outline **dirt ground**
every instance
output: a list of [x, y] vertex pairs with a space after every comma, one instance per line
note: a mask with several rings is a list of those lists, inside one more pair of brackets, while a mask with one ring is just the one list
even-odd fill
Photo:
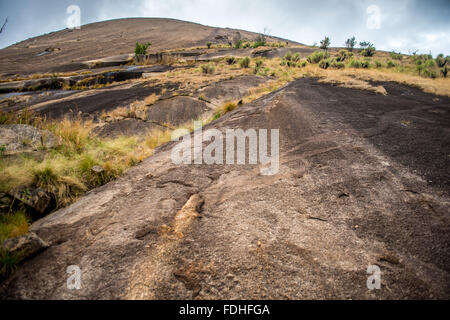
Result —
[[[161, 147], [155, 154], [117, 180], [91, 192], [70, 207], [60, 210], [33, 224], [32, 230], [52, 245], [47, 250], [24, 263], [13, 276], [0, 286], [0, 296], [5, 299], [416, 299], [448, 299], [450, 295], [450, 225], [449, 221], [450, 99], [431, 95], [409, 87], [389, 83], [383, 84], [389, 94], [384, 96], [365, 91], [337, 87], [306, 78], [297, 80], [283, 88], [227, 114], [204, 129], [215, 128], [223, 132], [228, 128], [280, 129], [280, 171], [275, 176], [261, 176], [259, 165], [176, 165], [169, 159], [174, 142]], [[82, 289], [73, 291], [66, 289], [68, 265], [78, 265], [82, 272]], [[381, 270], [381, 290], [369, 291], [366, 285], [368, 265], [378, 265]]]

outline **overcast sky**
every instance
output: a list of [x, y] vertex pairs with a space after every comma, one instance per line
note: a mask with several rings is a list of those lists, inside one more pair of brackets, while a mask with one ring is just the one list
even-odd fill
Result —
[[258, 32], [262, 32], [266, 26], [272, 35], [281, 37], [307, 44], [318, 42], [325, 36], [330, 36], [333, 46], [342, 46], [346, 38], [355, 35], [358, 41], [367, 40], [375, 44], [377, 49], [399, 51], [406, 53], [417, 50], [422, 53], [445, 54], [450, 56], [450, 0], [320, 0], [316, 1], [308, 0], [222, 0], [218, 1], [206, 0], [41, 0], [0, 0], [0, 14], [1, 24], [7, 16], [9, 22], [0, 37], [0, 48], [42, 34], [63, 29], [67, 26], [68, 15], [66, 11], [69, 5], [78, 5], [81, 10], [81, 24], [124, 17], [165, 17], [191, 21], [211, 26], [235, 28]]

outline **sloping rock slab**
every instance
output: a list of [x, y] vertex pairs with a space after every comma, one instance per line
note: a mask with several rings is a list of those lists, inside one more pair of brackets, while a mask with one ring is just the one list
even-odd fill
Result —
[[256, 76], [251, 75], [247, 75], [228, 80], [218, 82], [199, 91], [199, 95], [204, 95], [206, 99], [210, 101], [215, 100], [228, 101], [241, 99], [248, 94], [248, 89], [259, 86], [261, 84], [266, 82], [267, 78]]
[[125, 119], [117, 122], [109, 123], [103, 126], [93, 129], [92, 133], [100, 137], [105, 138], [115, 138], [121, 136], [142, 136], [146, 135], [149, 131], [158, 126], [150, 122], [132, 118], [128, 119]]
[[197, 119], [210, 110], [206, 103], [190, 97], [176, 97], [167, 100], [163, 100], [156, 103], [149, 108], [147, 112], [147, 120], [161, 124], [180, 125], [189, 121]]
[[25, 152], [31, 152], [43, 147], [46, 148], [51, 148], [56, 146], [58, 142], [55, 136], [50, 132], [45, 130], [41, 130], [29, 125], [4, 125], [0, 126], [0, 146], [5, 146], [5, 154], [10, 155]]

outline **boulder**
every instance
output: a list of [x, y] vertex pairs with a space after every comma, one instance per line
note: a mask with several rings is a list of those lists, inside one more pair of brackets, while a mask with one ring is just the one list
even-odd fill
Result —
[[3, 243], [3, 248], [13, 256], [17, 258], [21, 261], [33, 256], [38, 253], [49, 247], [49, 246], [45, 241], [40, 238], [34, 233], [28, 233], [28, 234], [11, 239], [5, 240]]
[[41, 148], [51, 148], [57, 146], [59, 143], [58, 139], [50, 132], [46, 130], [41, 130], [29, 125], [13, 124], [15, 125], [0, 125], [0, 146], [4, 146], [4, 154], [9, 155], [35, 151]]
[[19, 201], [25, 204], [38, 212], [43, 214], [46, 213], [51, 206], [52, 199], [50, 195], [46, 191], [41, 188], [32, 189], [28, 188], [22, 188], [18, 189], [15, 189], [9, 192], [9, 195]]

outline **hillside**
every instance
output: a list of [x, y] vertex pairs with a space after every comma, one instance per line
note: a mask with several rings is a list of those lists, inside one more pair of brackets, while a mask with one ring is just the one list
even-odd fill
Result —
[[[450, 81], [443, 72], [449, 57], [409, 56], [376, 51], [368, 57], [363, 50], [319, 49], [243, 31], [213, 28], [170, 19], [126, 19], [85, 25], [80, 31], [61, 31], [20, 43], [0, 51], [0, 236], [0, 299], [395, 299], [448, 299], [450, 295], [450, 170]], [[245, 162], [239, 165], [239, 154], [226, 158], [229, 130], [242, 137]], [[70, 265], [81, 269], [81, 287], [76, 291], [66, 286]], [[372, 291], [367, 285], [369, 266], [381, 269], [381, 289]], [[173, 134], [193, 141], [181, 162], [173, 153], [184, 145], [172, 140]], [[133, 56], [136, 42], [153, 42], [147, 54]], [[210, 137], [198, 142], [199, 122]], [[48, 47], [61, 49], [36, 57]], [[217, 146], [211, 151], [212, 136]], [[264, 150], [264, 129], [268, 135]], [[205, 161], [196, 162], [200, 153]]]
[[[80, 68], [79, 63], [86, 61], [107, 57], [133, 53], [136, 42], [152, 42], [151, 52], [155, 52], [172, 49], [205, 46], [207, 42], [220, 43], [226, 44], [238, 38], [253, 40], [258, 36], [254, 33], [240, 30], [216, 28], [193, 23], [170, 19], [146, 18], [136, 18], [132, 19], [122, 19], [95, 23], [83, 26], [80, 30], [73, 30], [67, 29], [30, 39], [11, 46], [0, 51], [0, 74], [5, 76], [19, 74], [45, 73], [53, 70], [58, 72], [73, 71]], [[40, 56], [47, 48], [52, 52]]]

